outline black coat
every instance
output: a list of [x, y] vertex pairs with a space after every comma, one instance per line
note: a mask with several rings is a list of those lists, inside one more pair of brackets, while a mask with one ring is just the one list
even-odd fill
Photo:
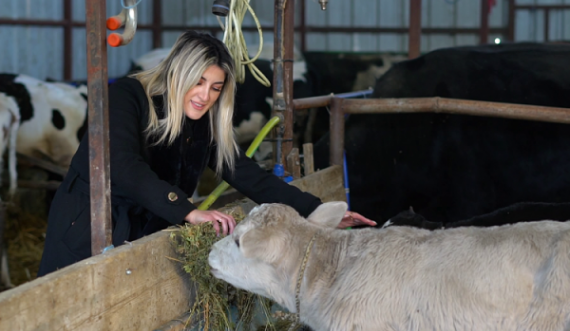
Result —
[[[184, 217], [197, 208], [187, 200], [195, 189], [199, 178], [206, 166], [214, 167], [216, 146], [210, 143], [209, 119], [207, 115], [196, 121], [187, 118], [182, 132], [171, 146], [162, 145], [154, 146], [145, 137], [144, 130], [148, 122], [149, 106], [142, 85], [136, 79], [127, 78], [116, 81], [109, 89], [111, 204], [113, 227], [113, 246], [122, 245], [125, 240], [133, 240], [167, 227], [184, 222]], [[91, 256], [88, 135], [85, 134], [73, 159], [68, 173], [57, 191], [49, 212], [45, 247], [38, 275], [43, 275]], [[241, 151], [237, 158], [234, 172], [224, 169], [222, 176], [230, 185], [257, 203], [267, 203], [278, 202], [290, 205], [302, 215], [307, 216], [321, 203], [319, 199], [283, 182], [273, 175], [263, 170]], [[160, 96], [152, 100], [156, 106], [157, 115], [161, 117], [162, 101]]]

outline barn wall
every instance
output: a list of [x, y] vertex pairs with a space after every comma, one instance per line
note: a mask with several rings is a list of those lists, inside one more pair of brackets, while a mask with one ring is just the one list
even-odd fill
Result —
[[[0, 72], [24, 73], [39, 78], [63, 79], [63, 27], [1, 25], [0, 30], [0, 43], [3, 47], [3, 54], [0, 58]], [[323, 27], [376, 27], [407, 28], [409, 21], [409, 1], [395, 0], [354, 0], [350, 1], [330, 0], [326, 11], [321, 11], [316, 0], [305, 0], [305, 25]], [[307, 33], [306, 51], [353, 52], [384, 52], [407, 53], [408, 39], [406, 34], [342, 33]], [[480, 23], [480, 4], [478, 0], [422, 0], [422, 28], [478, 28]], [[165, 27], [182, 26], [217, 28], [219, 24], [211, 11], [212, 0], [164, 0], [162, 6], [162, 22]], [[63, 20], [63, 0], [0, 0], [0, 18]], [[120, 77], [128, 71], [131, 61], [152, 49], [152, 35], [150, 30], [139, 30], [135, 38], [129, 45], [118, 48], [108, 48], [109, 77]], [[532, 10], [516, 12], [515, 41], [544, 41], [544, 11]], [[425, 52], [444, 47], [478, 44], [479, 38], [477, 34], [437, 34], [421, 36], [421, 51]], [[86, 80], [86, 61], [85, 28], [78, 27], [73, 30], [72, 76], [74, 80]], [[551, 12], [548, 29], [551, 40], [570, 40], [570, 10]], [[268, 27], [273, 26], [274, 0], [251, 0], [251, 4], [262, 25]], [[498, 0], [489, 18], [490, 28], [506, 27], [507, 22], [508, 0]], [[139, 24], [152, 24], [152, 1], [140, 1], [138, 8]], [[73, 21], [84, 22], [85, 1], [72, 1]], [[517, 4], [570, 4], [570, 0], [517, 0]], [[170, 47], [180, 31], [167, 30], [162, 33], [163, 47]], [[117, 14], [121, 9], [119, 0], [107, 0], [107, 16]], [[258, 44], [258, 32], [245, 31], [245, 38], [249, 45]], [[269, 28], [263, 32], [265, 42], [273, 41], [273, 32]], [[296, 0], [296, 25], [301, 23], [301, 9]], [[253, 26], [251, 15], [247, 14], [243, 26]], [[489, 42], [504, 36], [489, 34]], [[301, 47], [301, 41], [297, 33], [296, 40], [297, 47]]]

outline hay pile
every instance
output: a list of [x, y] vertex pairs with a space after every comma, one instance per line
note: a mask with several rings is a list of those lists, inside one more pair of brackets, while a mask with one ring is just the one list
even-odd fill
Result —
[[44, 216], [28, 212], [13, 203], [7, 203], [5, 218], [6, 223], [5, 236], [11, 280], [14, 285], [17, 286], [32, 280], [36, 278], [37, 273], [44, 246], [47, 223]]
[[[224, 331], [228, 329], [235, 330], [248, 330], [255, 329], [253, 321], [256, 302], [261, 308], [266, 318], [264, 330], [276, 330], [269, 318], [270, 314], [271, 302], [268, 300], [242, 290], [238, 290], [225, 282], [217, 279], [210, 274], [210, 268], [208, 262], [208, 256], [213, 244], [223, 237], [216, 237], [215, 231], [210, 223], [198, 225], [186, 225], [180, 226], [179, 230], [172, 232], [170, 238], [178, 255], [178, 260], [183, 263], [183, 267], [197, 286], [197, 294], [195, 302], [191, 308], [189, 320], [199, 325], [200, 330]], [[245, 216], [241, 208], [235, 208], [229, 212], [239, 223]], [[237, 310], [237, 323], [232, 316], [232, 310], [234, 317]]]

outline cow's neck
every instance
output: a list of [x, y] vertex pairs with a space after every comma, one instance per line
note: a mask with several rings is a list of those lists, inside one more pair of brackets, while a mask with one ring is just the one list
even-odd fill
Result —
[[306, 265], [302, 279], [299, 296], [300, 304], [300, 317], [302, 321], [314, 313], [307, 309], [310, 307], [320, 306], [320, 301], [323, 299], [321, 295], [327, 293], [329, 288], [335, 283], [340, 267], [345, 264], [347, 248], [350, 241], [351, 235], [350, 231], [334, 231], [322, 231], [316, 238], [308, 255]]

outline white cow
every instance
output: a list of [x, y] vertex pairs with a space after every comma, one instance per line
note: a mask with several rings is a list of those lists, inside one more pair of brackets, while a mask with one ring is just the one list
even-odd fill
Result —
[[[322, 204], [306, 220], [288, 206], [277, 204], [266, 204], [256, 208], [236, 228], [234, 233], [215, 244], [209, 258], [212, 274], [237, 287], [271, 298], [291, 311], [300, 313], [300, 321], [317, 330], [504, 330], [570, 330], [570, 223], [543, 221], [488, 228], [461, 228], [431, 231], [407, 227], [396, 227], [384, 229], [340, 230], [336, 228], [348, 206], [343, 201]], [[296, 291], [301, 305], [296, 307]], [[302, 280], [297, 288], [299, 274]]]

